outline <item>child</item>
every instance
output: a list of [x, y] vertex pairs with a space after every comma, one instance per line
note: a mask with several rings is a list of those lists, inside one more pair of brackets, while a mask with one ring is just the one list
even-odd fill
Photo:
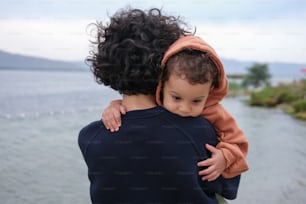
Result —
[[[234, 119], [223, 107], [219, 102], [226, 96], [228, 88], [228, 84], [224, 69], [222, 64], [214, 49], [204, 41], [198, 37], [187, 35], [180, 38], [171, 46], [165, 54], [161, 64], [164, 70], [156, 92], [156, 101], [159, 105], [163, 105], [168, 110], [182, 116], [193, 116], [201, 115], [210, 121], [215, 127], [218, 133], [219, 142], [216, 148], [206, 144], [207, 149], [212, 152], [212, 158], [197, 163], [200, 167], [207, 166], [208, 168], [199, 172], [203, 179], [210, 181], [215, 180], [221, 173], [224, 178], [230, 178], [240, 174], [249, 169], [245, 159], [248, 149], [248, 142], [242, 131], [237, 125]], [[192, 107], [193, 112], [188, 112], [185, 110], [180, 110], [176, 109], [178, 101], [182, 100], [182, 96], [168, 93], [167, 85], [171, 82], [172, 72], [176, 75], [179, 73], [179, 78], [185, 87], [188, 82], [194, 85], [210, 82], [209, 78], [203, 81], [200, 77], [207, 76], [205, 72], [198, 76], [198, 81], [188, 80], [188, 76], [193, 74], [194, 70], [188, 72], [188, 69], [183, 72], [178, 72], [176, 67], [197, 68], [192, 66], [193, 58], [187, 62], [178, 59], [179, 53], [187, 49], [196, 50], [207, 54], [211, 62], [217, 69], [217, 78], [212, 83], [212, 87], [208, 86], [199, 99], [194, 96]], [[112, 131], [117, 130], [120, 125], [120, 113], [125, 114], [124, 107], [120, 105], [120, 101], [117, 100], [112, 102], [109, 108], [105, 110], [102, 116], [103, 123]], [[185, 88], [179, 85], [177, 80], [175, 86], [171, 87], [176, 89]], [[192, 88], [188, 97], [192, 98]], [[197, 65], [207, 66], [201, 62]], [[176, 60], [170, 59], [176, 56]], [[183, 59], [188, 60], [188, 56]], [[169, 75], [163, 75], [167, 73]], [[169, 69], [174, 71], [169, 71]]]

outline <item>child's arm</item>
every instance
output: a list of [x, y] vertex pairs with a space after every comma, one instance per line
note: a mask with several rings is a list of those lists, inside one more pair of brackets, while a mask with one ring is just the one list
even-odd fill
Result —
[[120, 126], [121, 126], [121, 115], [125, 115], [126, 114], [126, 110], [124, 106], [122, 104], [122, 100], [114, 100], [112, 101], [111, 101], [108, 107], [103, 111], [102, 116], [102, 121], [106, 128], [112, 132], [117, 131], [118, 131]]
[[[249, 167], [245, 159], [248, 151], [248, 142], [244, 134], [237, 124], [235, 120], [224, 108], [221, 104], [215, 104], [204, 108], [203, 116], [207, 119], [214, 125], [217, 130], [220, 142], [217, 145], [217, 149], [221, 150], [225, 158], [226, 162], [226, 167], [222, 175], [222, 176], [226, 178], [230, 178], [238, 175], [245, 171], [247, 171]], [[199, 162], [198, 166], [206, 166], [206, 162]], [[203, 170], [199, 175], [204, 175]]]

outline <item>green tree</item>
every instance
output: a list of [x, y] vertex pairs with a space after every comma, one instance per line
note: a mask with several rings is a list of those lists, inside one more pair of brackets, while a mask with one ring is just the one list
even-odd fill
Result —
[[270, 81], [271, 75], [270, 76], [268, 65], [266, 64], [255, 63], [255, 64], [248, 68], [248, 72], [245, 76], [242, 82], [242, 86], [245, 88], [252, 87], [257, 88], [263, 86], [268, 86], [270, 85]]

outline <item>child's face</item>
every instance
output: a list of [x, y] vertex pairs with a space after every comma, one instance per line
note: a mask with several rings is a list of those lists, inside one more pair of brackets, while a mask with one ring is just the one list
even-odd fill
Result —
[[211, 88], [211, 82], [203, 84], [191, 84], [185, 79], [175, 74], [171, 74], [168, 81], [164, 82], [163, 97], [163, 107], [169, 111], [175, 114], [179, 115], [183, 117], [189, 117], [187, 116], [195, 117], [200, 115], [203, 111], [209, 92]]

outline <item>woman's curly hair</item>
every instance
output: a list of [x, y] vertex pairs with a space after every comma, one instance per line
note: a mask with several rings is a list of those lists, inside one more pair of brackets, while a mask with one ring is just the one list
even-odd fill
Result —
[[118, 11], [110, 19], [109, 24], [105, 25], [101, 22], [95, 23], [96, 41], [92, 42], [95, 49], [91, 51], [91, 55], [85, 60], [89, 62], [97, 83], [109, 86], [120, 93], [129, 95], [136, 94], [145, 94], [154, 95], [161, 70], [160, 63], [165, 52], [171, 44], [181, 36], [190, 32], [185, 29], [186, 24], [178, 17], [162, 15], [161, 10], [155, 8], [151, 9], [146, 12], [142, 10], [129, 8]]

